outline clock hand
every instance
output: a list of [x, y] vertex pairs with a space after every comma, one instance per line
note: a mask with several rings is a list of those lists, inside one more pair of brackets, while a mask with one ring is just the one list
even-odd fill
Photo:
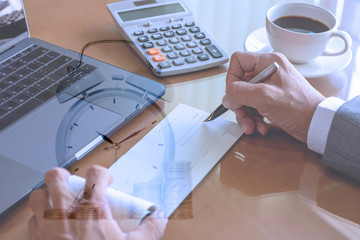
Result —
[[118, 144], [119, 144], [135, 136], [139, 133], [147, 127], [145, 127], [131, 134], [124, 139], [117, 143]]
[[105, 135], [100, 133], [101, 132], [96, 131], [105, 141], [109, 142], [109, 143], [114, 145], [114, 143], [110, 138]]

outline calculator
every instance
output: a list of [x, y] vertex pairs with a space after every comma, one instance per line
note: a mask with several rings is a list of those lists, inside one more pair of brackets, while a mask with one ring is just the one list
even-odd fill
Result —
[[229, 58], [227, 53], [219, 46], [211, 35], [207, 33], [183, 2], [176, 0], [150, 0], [140, 1], [128, 0], [108, 4], [107, 7], [116, 22], [119, 26], [124, 39], [133, 42], [130, 45], [140, 57], [147, 64], [154, 74], [160, 77], [192, 72], [217, 66], [228, 62]]

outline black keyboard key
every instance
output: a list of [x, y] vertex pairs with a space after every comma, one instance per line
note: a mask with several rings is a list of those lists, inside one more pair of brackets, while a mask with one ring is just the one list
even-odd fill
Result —
[[8, 94], [15, 95], [22, 91], [24, 89], [18, 86], [14, 85], [12, 86], [11, 86], [4, 91], [8, 93]]
[[31, 63], [27, 65], [26, 64], [25, 68], [30, 71], [35, 71], [43, 66], [35, 63]]
[[33, 51], [39, 46], [37, 45], [33, 45], [29, 47], [23, 51], [21, 52], [24, 54], [28, 54]]
[[48, 66], [44, 66], [37, 71], [42, 74], [47, 75], [54, 71], [55, 69], [55, 68]]
[[36, 98], [44, 102], [46, 102], [46, 101], [54, 96], [55, 96], [55, 92], [47, 90], [44, 91], [40, 93], [40, 94], [36, 96]]
[[35, 63], [40, 65], [44, 65], [52, 61], [52, 60], [54, 60], [49, 57], [45, 55], [35, 60]]
[[21, 69], [13, 73], [14, 76], [21, 78], [23, 78], [31, 73], [31, 72], [23, 68], [24, 69]]
[[40, 80], [40, 81], [35, 83], [33, 86], [42, 90], [47, 88], [52, 85], [52, 83], [45, 80]]
[[42, 104], [42, 102], [36, 99], [30, 99], [29, 101], [19, 106], [18, 108], [11, 112], [6, 115], [0, 119], [0, 130], [1, 130], [13, 123], [17, 120], [25, 115], [34, 109]]
[[23, 93], [31, 97], [33, 97], [39, 93], [39, 89], [34, 87], [31, 87], [23, 91]]
[[5, 77], [7, 76], [15, 70], [13, 68], [5, 67], [3, 68], [1, 68], [0, 71], [0, 75], [1, 77]]
[[37, 72], [35, 72], [33, 73], [26, 78], [30, 80], [32, 80], [30, 81], [36, 82], [43, 78], [45, 75], [41, 74]]
[[19, 81], [20, 79], [20, 78], [13, 76], [9, 76], [4, 79], [0, 81], [8, 85], [12, 85]]
[[48, 58], [54, 59], [60, 56], [60, 54], [53, 51], [46, 53], [45, 56], [50, 57]]
[[4, 116], [8, 111], [4, 110], [5, 109], [0, 109], [0, 118]]
[[30, 52], [29, 51], [29, 55], [36, 57], [38, 57], [46, 53], [47, 51], [48, 53], [48, 50], [42, 47], [37, 47], [36, 49]]
[[6, 102], [1, 105], [0, 107], [8, 111], [12, 111], [13, 110], [20, 105], [18, 104], [20, 103], [17, 103], [13, 101], [10, 100]]
[[9, 88], [9, 85], [5, 83], [1, 82], [0, 83], [0, 91], [4, 91], [8, 86]]
[[36, 57], [29, 55], [25, 55], [23, 56], [18, 60], [21, 62], [25, 64], [27, 64], [34, 60], [35, 58], [36, 60]]
[[12, 97], [13, 96], [8, 93], [4, 92], [0, 92], [0, 104], [2, 104]]
[[8, 67], [16, 70], [24, 66], [24, 63], [23, 63], [19, 61], [16, 61], [12, 62], [12, 63], [8, 65]]
[[31, 86], [34, 82], [29, 79], [26, 79], [22, 80], [20, 82], [16, 83], [16, 85], [22, 88], [27, 88]]
[[31, 98], [29, 96], [22, 93], [21, 93], [12, 98], [12, 100], [20, 104], [24, 103], [25, 102]]
[[52, 62], [48, 64], [48, 65], [57, 69], [58, 68], [66, 63], [68, 63], [72, 60], [73, 60], [72, 58], [65, 56], [60, 56], [60, 57], [56, 59]]
[[208, 52], [215, 58], [219, 58], [223, 56], [221, 52], [219, 50], [215, 45], [209, 45], [211, 46], [207, 46], [205, 47]]
[[53, 73], [49, 75], [44, 78], [45, 80], [53, 83], [57, 82], [62, 78], [64, 77], [59, 75], [58, 75], [54, 73]]

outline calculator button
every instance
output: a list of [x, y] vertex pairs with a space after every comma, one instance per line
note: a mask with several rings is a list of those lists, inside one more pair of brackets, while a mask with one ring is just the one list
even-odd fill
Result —
[[203, 54], [198, 55], [198, 59], [202, 61], [204, 61], [209, 60], [209, 56], [205, 53]]
[[156, 33], [158, 30], [155, 28], [151, 28], [146, 31], [149, 33]]
[[187, 50], [184, 50], [180, 51], [180, 55], [183, 56], [190, 56], [191, 55], [190, 51], [186, 49]]
[[200, 31], [199, 27], [196, 26], [194, 27], [189, 28], [190, 32], [195, 33], [200, 32]]
[[219, 50], [215, 45], [209, 45], [211, 46], [207, 46], [205, 47], [208, 52], [215, 58], [219, 58], [223, 56], [221, 52]]
[[185, 49], [185, 45], [182, 43], [178, 43], [180, 44], [175, 44], [174, 47], [176, 50], [181, 50]]
[[153, 56], [153, 60], [157, 62], [161, 62], [165, 60], [165, 59], [164, 55], [160, 54], [161, 55], [157, 55]]
[[151, 42], [146, 42], [142, 44], [142, 47], [146, 49], [149, 48], [153, 48], [154, 46], [155, 45]]
[[139, 31], [135, 31], [133, 34], [136, 36], [139, 36], [144, 34], [145, 33], [141, 30], [137, 30]]
[[190, 42], [189, 41], [186, 45], [188, 46], [186, 47], [192, 48], [197, 47], [197, 43], [194, 41]]
[[173, 51], [173, 48], [170, 46], [164, 46], [162, 49], [163, 52], [169, 52]]
[[138, 41], [141, 42], [145, 42], [149, 41], [149, 40], [148, 36], [140, 36], [139, 38], [138, 36]]
[[162, 39], [156, 42], [158, 46], [164, 46], [168, 44], [166, 40], [164, 39]]
[[157, 40], [164, 38], [163, 37], [161, 33], [154, 33], [156, 34], [152, 34], [152, 39]]
[[204, 39], [200, 40], [200, 43], [203, 45], [210, 45], [211, 44], [211, 40], [209, 39]]
[[170, 59], [175, 59], [179, 57], [179, 55], [175, 52], [171, 52], [167, 54], [167, 57]]
[[185, 23], [186, 28], [187, 27], [191, 27], [195, 25], [195, 23], [193, 22], [189, 22]]
[[171, 38], [169, 40], [170, 43], [175, 44], [180, 43], [180, 42], [179, 38], [175, 37]]
[[172, 31], [168, 31], [164, 33], [164, 36], [169, 37], [174, 37], [175, 35], [176, 34]]
[[203, 53], [203, 52], [202, 48], [198, 47], [193, 49], [192, 48], [192, 52], [195, 54], [199, 54]]
[[167, 61], [162, 61], [164, 62], [160, 62], [158, 65], [161, 69], [162, 67], [162, 69], [171, 67], [171, 63]]
[[160, 53], [160, 52], [158, 48], [150, 48], [152, 49], [148, 49], [147, 52], [149, 55], [156, 55]]
[[168, 26], [162, 26], [164, 27], [160, 27], [160, 31], [167, 31], [171, 28]]
[[198, 33], [197, 32], [194, 36], [196, 37], [194, 38], [201, 39], [205, 38], [205, 34], [202, 32]]
[[184, 61], [180, 58], [176, 58], [178, 59], [174, 59], [172, 62], [175, 66], [179, 66], [184, 64]]
[[193, 56], [188, 56], [190, 57], [186, 57], [185, 60], [187, 63], [193, 63], [197, 62], [196, 58]]
[[183, 41], [188, 42], [186, 41], [191, 41], [192, 39], [193, 38], [189, 35], [184, 35], [186, 36], [182, 36], [181, 39]]
[[184, 29], [180, 29], [176, 30], [176, 33], [179, 35], [186, 35], [187, 33], [188, 32]]
[[174, 24], [173, 26], [172, 24], [172, 29], [178, 29], [182, 27], [182, 25], [180, 24]]

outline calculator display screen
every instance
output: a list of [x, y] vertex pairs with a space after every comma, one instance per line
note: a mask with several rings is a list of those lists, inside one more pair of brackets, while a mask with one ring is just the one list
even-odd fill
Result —
[[171, 4], [164, 5], [134, 10], [122, 12], [118, 12], [118, 14], [122, 20], [124, 22], [146, 18], [163, 15], [184, 12], [186, 11], [180, 3], [173, 3]]

